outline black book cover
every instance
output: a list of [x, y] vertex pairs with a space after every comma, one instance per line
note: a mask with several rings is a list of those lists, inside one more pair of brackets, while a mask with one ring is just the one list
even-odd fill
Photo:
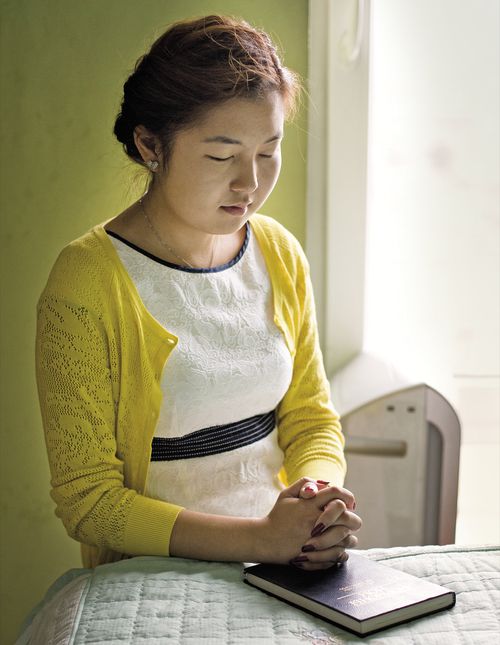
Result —
[[441, 586], [402, 572], [362, 556], [351, 554], [347, 562], [324, 571], [309, 572], [285, 565], [260, 564], [244, 568], [244, 580], [248, 583], [335, 623], [361, 636], [438, 611], [451, 607], [455, 604], [455, 593]]

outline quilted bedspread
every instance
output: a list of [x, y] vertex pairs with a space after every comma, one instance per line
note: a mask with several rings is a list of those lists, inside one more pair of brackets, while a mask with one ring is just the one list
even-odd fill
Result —
[[330, 645], [359, 642], [381, 645], [490, 645], [500, 642], [500, 547], [491, 547], [425, 546], [361, 551], [363, 555], [393, 567], [450, 588], [456, 592], [457, 600], [454, 608], [361, 639], [321, 619], [308, 614], [243, 583], [241, 564], [196, 561], [173, 558], [138, 557], [99, 567], [92, 571], [84, 569], [71, 570], [56, 582], [28, 620], [16, 645], [109, 645], [178, 643], [184, 645], [258, 644], [283, 645], [301, 644]]

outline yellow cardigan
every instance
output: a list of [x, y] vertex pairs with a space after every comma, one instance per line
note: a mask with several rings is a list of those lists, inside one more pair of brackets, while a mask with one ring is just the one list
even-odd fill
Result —
[[[162, 370], [178, 341], [148, 312], [101, 224], [63, 249], [54, 266], [38, 304], [36, 351], [37, 383], [51, 473], [52, 496], [56, 504], [56, 515], [61, 518], [69, 535], [82, 543], [83, 565], [92, 566], [131, 555], [168, 555], [171, 531], [181, 507], [144, 496], [151, 446], [162, 400], [160, 385]], [[284, 480], [291, 483], [305, 474], [342, 484], [345, 473], [344, 444], [339, 419], [332, 406], [318, 341], [313, 297], [307, 261], [296, 239], [273, 219], [255, 214], [249, 222], [264, 256], [272, 284], [275, 319], [294, 360], [292, 382], [276, 413], [280, 447], [284, 452]]]

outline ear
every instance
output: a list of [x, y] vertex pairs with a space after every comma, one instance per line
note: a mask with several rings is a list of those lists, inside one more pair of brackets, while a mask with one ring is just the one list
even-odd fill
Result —
[[159, 138], [142, 125], [137, 125], [134, 130], [134, 142], [145, 164], [147, 161], [161, 161], [161, 147]]

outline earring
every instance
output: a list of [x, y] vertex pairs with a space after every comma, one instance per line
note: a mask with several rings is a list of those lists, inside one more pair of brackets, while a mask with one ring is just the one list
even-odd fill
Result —
[[146, 163], [147, 167], [153, 172], [155, 172], [158, 168], [158, 161], [148, 160]]

